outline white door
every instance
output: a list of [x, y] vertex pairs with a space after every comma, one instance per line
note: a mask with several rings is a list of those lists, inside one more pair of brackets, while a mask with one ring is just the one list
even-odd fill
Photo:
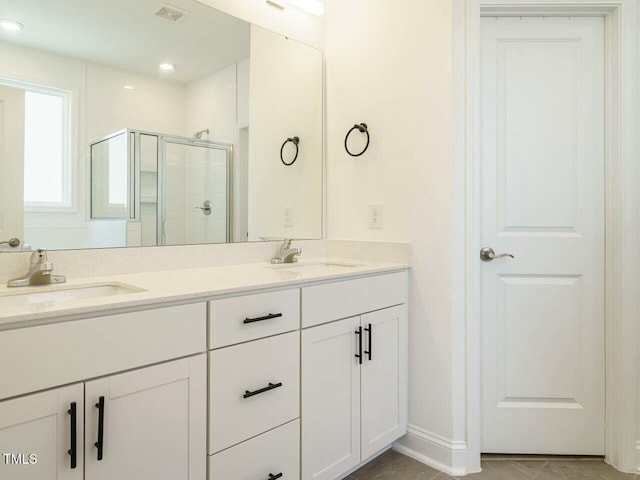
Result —
[[[85, 388], [86, 407], [85, 414], [86, 443], [85, 454], [86, 480], [138, 480], [143, 479], [166, 480], [206, 480], [206, 396], [206, 354], [188, 358], [88, 382]], [[99, 417], [102, 409], [102, 423]]]
[[548, 454], [585, 454], [600, 455], [604, 453], [604, 250], [604, 18], [488, 18], [482, 19], [482, 160], [482, 247], [492, 248], [496, 254], [511, 253], [515, 258], [503, 257], [482, 263], [482, 378], [482, 452]]
[[333, 480], [360, 463], [360, 365], [357, 358], [359, 338], [355, 333], [360, 328], [360, 316], [307, 329], [302, 331], [302, 387], [301, 392], [302, 480]]
[[[84, 417], [83, 384], [77, 384], [65, 387], [6, 401], [0, 402], [0, 479], [23, 480], [83, 480], [83, 425]], [[71, 432], [75, 426], [75, 437]]]
[[24, 200], [24, 134], [25, 112], [25, 95], [24, 90], [0, 85], [0, 241], [5, 241], [15, 237], [24, 240], [23, 232]]
[[370, 313], [362, 316], [362, 325], [365, 332], [363, 339], [365, 353], [361, 373], [361, 444], [363, 461], [406, 433], [407, 412], [406, 385], [407, 364], [405, 358], [401, 356], [401, 352], [406, 351], [402, 344], [406, 336], [406, 318], [404, 306], [398, 306]]

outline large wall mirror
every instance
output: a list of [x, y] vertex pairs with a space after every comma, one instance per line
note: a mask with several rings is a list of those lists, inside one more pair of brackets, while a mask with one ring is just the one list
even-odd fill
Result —
[[[0, 111], [0, 242], [16, 236], [29, 248], [70, 249], [257, 241], [284, 238], [322, 238], [322, 181], [323, 69], [321, 52], [192, 0], [60, 0], [0, 0]], [[1, 251], [21, 250], [3, 244]]]

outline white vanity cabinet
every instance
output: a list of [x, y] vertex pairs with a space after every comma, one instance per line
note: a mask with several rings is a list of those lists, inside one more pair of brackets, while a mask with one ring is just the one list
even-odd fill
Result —
[[204, 480], [206, 476], [206, 353], [196, 356], [87, 382], [85, 386], [85, 480], [138, 480], [142, 479], [165, 480]]
[[270, 479], [274, 478], [299, 479], [300, 372], [300, 289], [296, 288], [214, 300], [209, 303], [209, 345], [212, 350], [209, 354], [209, 480], [231, 478], [237, 480]]
[[0, 459], [0, 479], [25, 480], [137, 480], [146, 478], [164, 480], [205, 480], [206, 474], [206, 354], [196, 356], [14, 399], [0, 402], [0, 445], [3, 453], [13, 454], [20, 464], [7, 463], [4, 457]]
[[337, 480], [388, 446], [407, 431], [407, 272], [397, 271], [340, 279], [325, 277], [288, 286], [199, 299], [196, 303], [165, 305], [84, 318], [63, 317], [61, 321], [0, 331], [0, 455], [0, 480], [255, 480]]
[[0, 402], [0, 466], [0, 479], [23, 480], [83, 480], [83, 427], [84, 393], [82, 384], [76, 384], [11, 400]]
[[206, 304], [201, 302], [54, 323], [0, 332], [0, 400], [0, 427], [0, 454], [15, 455], [0, 458], [0, 479], [35, 480], [141, 480], [206, 480], [207, 450], [207, 403]]
[[[313, 312], [314, 327], [302, 330], [301, 412], [302, 424], [302, 480], [334, 480], [392, 443], [406, 432], [407, 416], [407, 329], [406, 294], [404, 273], [309, 287], [302, 289], [302, 301], [316, 302], [303, 308], [303, 325], [305, 321], [304, 311]], [[329, 302], [329, 306], [323, 309], [321, 292], [314, 289], [339, 291], [346, 300]], [[335, 317], [355, 309], [365, 312], [371, 308], [380, 306], [380, 299], [392, 306], [336, 321]], [[350, 288], [357, 293], [348, 300]], [[323, 317], [323, 310], [330, 312]]]

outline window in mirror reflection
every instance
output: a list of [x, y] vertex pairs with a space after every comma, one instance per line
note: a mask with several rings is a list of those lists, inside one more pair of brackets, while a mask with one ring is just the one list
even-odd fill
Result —
[[68, 121], [68, 109], [69, 97], [63, 93], [25, 90], [24, 167], [24, 199], [26, 207], [70, 207], [71, 193], [70, 171], [71, 155]]

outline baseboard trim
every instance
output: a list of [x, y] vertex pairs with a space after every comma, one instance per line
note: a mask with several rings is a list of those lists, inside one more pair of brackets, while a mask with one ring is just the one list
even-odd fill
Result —
[[465, 441], [454, 441], [412, 425], [407, 426], [407, 434], [396, 442], [393, 446], [395, 450], [431, 467], [448, 474], [448, 475], [459, 476], [469, 474], [467, 467], [467, 445]]

